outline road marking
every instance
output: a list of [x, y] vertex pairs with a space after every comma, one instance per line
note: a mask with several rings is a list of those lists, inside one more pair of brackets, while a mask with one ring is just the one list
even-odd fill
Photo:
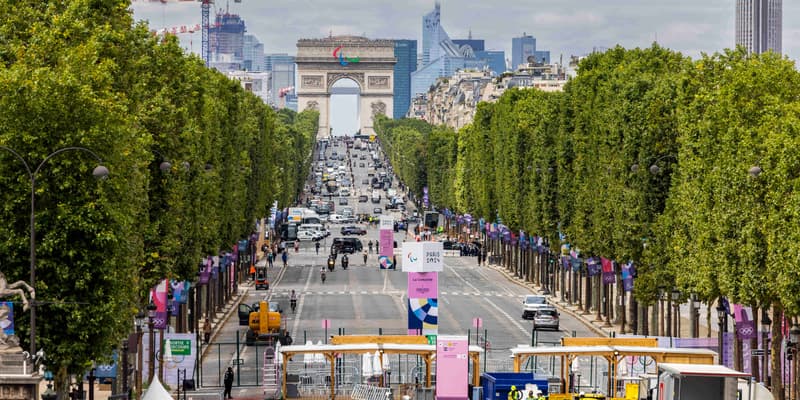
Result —
[[308, 289], [311, 283], [313, 269], [309, 271], [302, 293], [304, 294], [300, 296], [297, 307], [297, 311], [294, 318], [294, 322], [292, 332], [298, 332], [300, 320], [300, 315], [302, 312], [304, 303], [305, 293], [308, 293]]

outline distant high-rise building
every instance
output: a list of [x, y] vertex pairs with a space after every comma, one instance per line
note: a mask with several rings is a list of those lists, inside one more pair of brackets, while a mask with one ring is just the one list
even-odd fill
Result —
[[546, 64], [550, 64], [550, 52], [543, 50], [537, 50], [536, 38], [530, 35], [524, 34], [520, 37], [512, 38], [512, 55], [510, 68], [515, 71], [520, 64], [528, 64], [531, 59], [538, 63]]
[[255, 71], [257, 72], [265, 70], [264, 46], [254, 35], [244, 35], [243, 48], [243, 59], [242, 68], [248, 71]]
[[422, 54], [421, 61], [416, 71], [411, 74], [411, 95], [427, 92], [432, 84], [440, 77], [452, 76], [458, 69], [483, 69], [487, 63], [476, 58], [462, 55], [459, 51], [459, 46], [454, 43], [440, 24], [440, 2], [436, 1], [434, 10], [423, 16]]
[[283, 98], [279, 97], [281, 89], [287, 88], [295, 86], [295, 57], [287, 54], [268, 54], [264, 56], [265, 70], [271, 72], [270, 103], [277, 107], [285, 106], [288, 107], [292, 104], [286, 100], [296, 91], [292, 91]]
[[215, 24], [209, 28], [209, 39], [213, 60], [222, 54], [229, 54], [234, 61], [241, 61], [243, 58], [245, 24], [238, 14], [222, 13], [216, 16]]
[[409, 108], [411, 100], [411, 75], [417, 68], [417, 40], [395, 40], [394, 54], [397, 62], [394, 66], [393, 107], [393, 118], [398, 119], [405, 116]]
[[759, 54], [770, 50], [777, 53], [782, 53], [782, 0], [736, 0], [736, 33], [736, 45], [744, 46], [749, 53]]
[[485, 41], [482, 39], [473, 39], [454, 39], [451, 41], [461, 49], [465, 46], [469, 46], [473, 52], [484, 51], [485, 47]]
[[483, 61], [487, 64], [490, 69], [499, 75], [507, 70], [504, 51], [490, 50], [486, 51], [475, 51], [475, 58]]

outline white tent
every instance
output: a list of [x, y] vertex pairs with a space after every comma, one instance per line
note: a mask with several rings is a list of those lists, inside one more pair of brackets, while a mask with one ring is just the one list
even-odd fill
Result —
[[[326, 360], [324, 354], [320, 353], [315, 353], [314, 356], [314, 362], [320, 364], [325, 364]], [[315, 344], [318, 346], [322, 346], [322, 343], [323, 342], [319, 341]]]
[[[309, 364], [314, 362], [314, 358], [315, 358], [313, 353], [303, 353], [303, 360], [304, 364]], [[307, 346], [313, 346], [313, 341], [308, 340], [305, 344]]]
[[275, 345], [275, 353], [274, 361], [276, 365], [281, 366], [283, 357], [281, 352], [280, 351], [281, 345], [278, 341]]
[[379, 375], [383, 373], [383, 366], [381, 354], [379, 351], [376, 351], [372, 362], [372, 369], [373, 375]]
[[368, 353], [366, 353], [362, 355], [362, 376], [366, 377], [370, 377], [374, 375], [374, 373], [372, 365], [372, 357], [373, 356]]
[[157, 375], [154, 375], [152, 380], [147, 390], [141, 400], [173, 400], [173, 397], [166, 390], [158, 379]]

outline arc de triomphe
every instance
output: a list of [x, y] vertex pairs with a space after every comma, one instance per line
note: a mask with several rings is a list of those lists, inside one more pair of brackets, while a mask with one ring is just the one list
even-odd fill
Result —
[[357, 83], [359, 92], [359, 127], [362, 134], [370, 135], [374, 134], [372, 122], [373, 116], [377, 114], [391, 115], [393, 107], [393, 69], [396, 62], [394, 54], [394, 40], [373, 40], [356, 36], [333, 36], [325, 39], [300, 39], [297, 43], [296, 61], [298, 77], [298, 110], [317, 109], [320, 113], [319, 129], [317, 139], [329, 137], [331, 132], [330, 119], [330, 98], [333, 84], [342, 79], [349, 78]]

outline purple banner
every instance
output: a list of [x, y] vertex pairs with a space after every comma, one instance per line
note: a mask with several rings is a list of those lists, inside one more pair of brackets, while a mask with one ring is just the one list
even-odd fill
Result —
[[611, 260], [601, 257], [601, 263], [603, 284], [614, 284], [616, 281], [615, 277], [614, 266]]
[[210, 279], [210, 273], [211, 269], [212, 261], [210, 257], [206, 257], [204, 267], [200, 272], [198, 283], [201, 284], [208, 284], [208, 283]]
[[629, 292], [633, 290], [633, 277], [634, 265], [632, 261], [628, 263], [623, 265], [621, 269], [621, 275], [623, 286], [623, 291]]
[[738, 304], [734, 304], [734, 309], [735, 327], [740, 339], [750, 339], [757, 338], [757, 332], [752, 316], [752, 309], [749, 307], [744, 307]]
[[438, 298], [438, 273], [436, 272], [421, 273], [413, 272], [408, 272], [408, 298]]

